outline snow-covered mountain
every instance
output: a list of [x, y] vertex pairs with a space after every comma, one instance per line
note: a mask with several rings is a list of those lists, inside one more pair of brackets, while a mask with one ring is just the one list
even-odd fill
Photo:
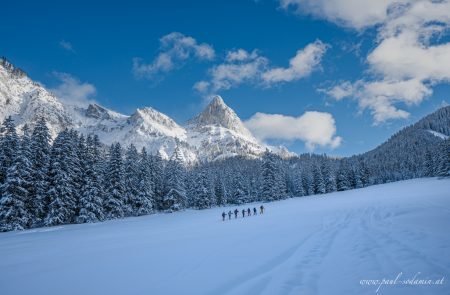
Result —
[[58, 133], [64, 129], [72, 126], [72, 119], [65, 107], [54, 95], [49, 92], [40, 84], [33, 81], [21, 70], [10, 63], [4, 58], [0, 58], [0, 121], [3, 121], [6, 117], [11, 116], [15, 119], [19, 132], [21, 128], [25, 123], [33, 127], [34, 123], [41, 117], [45, 117], [47, 121], [52, 137], [55, 137]]
[[198, 160], [212, 160], [239, 155], [253, 157], [258, 157], [268, 148], [278, 152], [283, 156], [289, 156], [293, 154], [282, 148], [268, 147], [258, 142], [232, 109], [227, 106], [221, 97], [216, 96], [203, 112], [189, 121], [185, 127], [179, 125], [169, 117], [150, 107], [138, 109], [130, 116], [114, 112], [96, 104], [91, 104], [87, 108], [65, 104], [42, 85], [33, 81], [21, 70], [17, 68], [4, 58], [0, 58], [0, 121], [11, 115], [19, 127], [27, 124], [32, 128], [40, 117], [46, 118], [53, 139], [61, 131], [67, 128], [73, 128], [85, 134], [96, 133], [104, 144], [119, 142], [125, 146], [132, 143], [139, 148], [145, 147], [152, 153], [160, 152], [164, 158], [170, 158], [177, 145], [186, 163], [192, 163]]
[[220, 96], [215, 96], [209, 105], [197, 116], [189, 121], [187, 125], [188, 135], [188, 142], [197, 148], [200, 159], [214, 160], [220, 158], [237, 155], [259, 156], [265, 151], [266, 147], [260, 144], [242, 122], [233, 110], [226, 105]]

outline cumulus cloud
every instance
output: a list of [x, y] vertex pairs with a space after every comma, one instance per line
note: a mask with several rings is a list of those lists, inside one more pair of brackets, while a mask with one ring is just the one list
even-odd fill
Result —
[[288, 10], [291, 9], [295, 12], [301, 14], [307, 14], [333, 22], [346, 27], [355, 28], [359, 30], [385, 22], [388, 17], [388, 9], [395, 4], [400, 4], [408, 1], [406, 0], [401, 1], [385, 0], [313, 0], [280, 0], [281, 7]]
[[382, 80], [372, 81], [360, 80], [353, 83], [346, 81], [327, 90], [320, 90], [325, 92], [330, 96], [338, 100], [345, 98], [351, 98], [356, 100], [361, 110], [369, 109], [373, 117], [375, 126], [376, 125], [392, 119], [403, 119], [409, 117], [409, 113], [394, 106], [398, 103], [402, 103], [409, 106], [413, 105], [417, 105], [432, 94], [432, 89], [426, 84], [418, 79], [410, 79], [408, 80]]
[[95, 86], [89, 83], [79, 81], [78, 79], [69, 74], [65, 73], [55, 72], [54, 75], [61, 82], [58, 86], [49, 90], [53, 93], [62, 101], [67, 104], [79, 106], [85, 106], [91, 103], [95, 102], [94, 97], [96, 93], [96, 89]]
[[200, 60], [212, 60], [215, 56], [215, 51], [211, 45], [204, 43], [198, 43], [196, 39], [178, 32], [173, 32], [160, 38], [160, 53], [149, 63], [144, 62], [142, 58], [133, 58], [133, 73], [138, 77], [151, 79], [160, 78], [159, 75], [167, 73], [182, 66], [188, 59], [194, 58]]
[[294, 81], [308, 76], [315, 70], [320, 67], [321, 58], [329, 46], [318, 40], [297, 51], [296, 55], [289, 61], [289, 67], [285, 68], [277, 67], [271, 67], [269, 59], [259, 54], [257, 50], [250, 52], [243, 49], [228, 51], [224, 62], [209, 69], [209, 81], [201, 81], [196, 83], [193, 88], [205, 94], [210, 94], [221, 90], [233, 88], [245, 83], [267, 87], [280, 83]]
[[322, 0], [280, 0], [281, 6], [287, 9], [293, 8], [296, 12], [310, 14], [353, 29], [360, 30], [375, 26], [378, 33], [375, 47], [366, 57], [368, 68], [367, 73], [361, 80], [354, 82], [339, 83], [324, 92], [339, 100], [345, 97], [350, 97], [356, 99], [361, 109], [370, 109], [376, 124], [392, 119], [407, 118], [409, 113], [399, 107], [419, 104], [432, 94], [432, 87], [437, 84], [450, 82], [450, 44], [447, 40], [450, 26], [450, 1], [418, 0], [414, 1], [400, 0], [382, 0], [378, 1], [364, 0], [359, 1], [345, 0], [326, 1]]
[[322, 57], [325, 53], [328, 46], [322, 42], [318, 40], [308, 45], [303, 49], [297, 51], [296, 55], [289, 61], [289, 67], [285, 68], [280, 68], [280, 67], [271, 69], [263, 73], [262, 76], [263, 80], [267, 83], [288, 82], [300, 79], [310, 75], [313, 70], [317, 68], [320, 64]]
[[273, 114], [257, 113], [248, 120], [244, 122], [246, 126], [259, 140], [263, 141], [272, 139], [279, 140], [288, 140], [286, 141], [299, 140], [304, 141], [306, 146], [309, 150], [313, 150], [318, 146], [323, 147], [336, 148], [341, 144], [342, 138], [336, 135], [336, 131], [335, 120], [331, 114], [322, 112], [310, 111], [297, 117], [287, 116], [279, 114]]

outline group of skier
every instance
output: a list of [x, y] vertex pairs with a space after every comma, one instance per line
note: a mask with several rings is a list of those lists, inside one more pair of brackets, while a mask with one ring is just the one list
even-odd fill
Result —
[[[252, 215], [252, 212], [250, 208], [246, 209], [242, 209], [242, 217], [245, 217], [246, 212], [248, 217]], [[228, 213], [228, 214], [224, 212], [222, 213], [223, 221], [225, 221], [226, 217], [226, 215], [228, 215], [228, 219], [230, 220], [233, 214], [233, 212], [230, 210]], [[235, 211], [234, 209], [234, 214], [236, 220], [238, 217], [239, 211], [236, 207]], [[261, 205], [260, 208], [260, 214], [263, 214], [265, 209], [263, 205]], [[253, 215], [257, 215], [257, 210], [255, 206], [253, 209]]]

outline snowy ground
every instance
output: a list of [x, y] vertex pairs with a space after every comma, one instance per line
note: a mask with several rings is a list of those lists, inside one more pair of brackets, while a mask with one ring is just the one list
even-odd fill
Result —
[[[262, 294], [376, 294], [376, 289], [381, 294], [450, 294], [450, 180], [421, 179], [394, 183], [327, 195], [300, 198], [266, 204], [267, 214], [223, 222], [220, 216], [223, 208], [148, 216], [88, 225], [74, 225], [0, 234], [0, 294], [6, 294]], [[419, 279], [433, 278], [433, 282], [444, 277], [443, 285], [415, 285], [398, 283], [413, 283]], [[362, 280], [393, 280], [400, 275], [395, 285], [366, 285]]]

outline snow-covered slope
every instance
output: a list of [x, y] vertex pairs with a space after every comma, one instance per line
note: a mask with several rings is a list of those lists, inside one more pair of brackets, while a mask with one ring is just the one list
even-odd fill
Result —
[[[84, 294], [216, 294], [408, 294], [449, 294], [448, 276], [450, 272], [450, 237], [447, 232], [450, 225], [450, 180], [429, 179], [404, 181], [318, 196], [305, 197], [264, 204], [267, 212], [261, 215], [222, 221], [221, 213], [235, 208], [217, 208], [200, 211], [191, 210], [172, 214], [160, 214], [94, 224], [72, 225], [16, 232], [0, 233], [0, 293], [9, 295], [30, 294]], [[419, 279], [431, 279], [435, 282], [444, 278], [443, 285], [412, 285], [407, 282], [415, 276]], [[393, 280], [400, 275], [397, 285], [382, 285], [364, 280]]]
[[[145, 147], [152, 153], [159, 151], [164, 158], [170, 158], [177, 145], [187, 163], [199, 160], [211, 160], [238, 155], [253, 157], [259, 156], [265, 151], [266, 147], [258, 142], [244, 125], [234, 111], [226, 105], [221, 97], [215, 97], [203, 112], [189, 122], [186, 128], [182, 127], [167, 116], [149, 107], [138, 109], [130, 117], [107, 109], [96, 104], [92, 104], [85, 108], [61, 103], [56, 97], [41, 85], [33, 81], [22, 71], [14, 66], [5, 59], [0, 58], [0, 121], [4, 120], [7, 116], [12, 115], [20, 128], [26, 123], [32, 127], [42, 115], [46, 118], [53, 138], [65, 128], [73, 128], [83, 133], [96, 133], [104, 144], [119, 142], [126, 146], [132, 143], [139, 148]], [[283, 156], [293, 155], [286, 150], [268, 147]]]
[[197, 148], [200, 159], [213, 160], [220, 158], [227, 157], [236, 155], [259, 156], [265, 151], [266, 147], [259, 143], [241, 121], [234, 111], [226, 105], [220, 96], [215, 96], [209, 105], [197, 116], [189, 121], [187, 125], [189, 143], [193, 145]]
[[7, 116], [12, 116], [15, 120], [20, 132], [20, 128], [26, 123], [32, 128], [39, 118], [43, 116], [47, 120], [49, 129], [53, 137], [65, 128], [72, 126], [72, 118], [67, 112], [64, 106], [54, 95], [49, 92], [41, 85], [33, 81], [22, 71], [10, 63], [5, 58], [0, 58], [0, 121], [2, 122]]

